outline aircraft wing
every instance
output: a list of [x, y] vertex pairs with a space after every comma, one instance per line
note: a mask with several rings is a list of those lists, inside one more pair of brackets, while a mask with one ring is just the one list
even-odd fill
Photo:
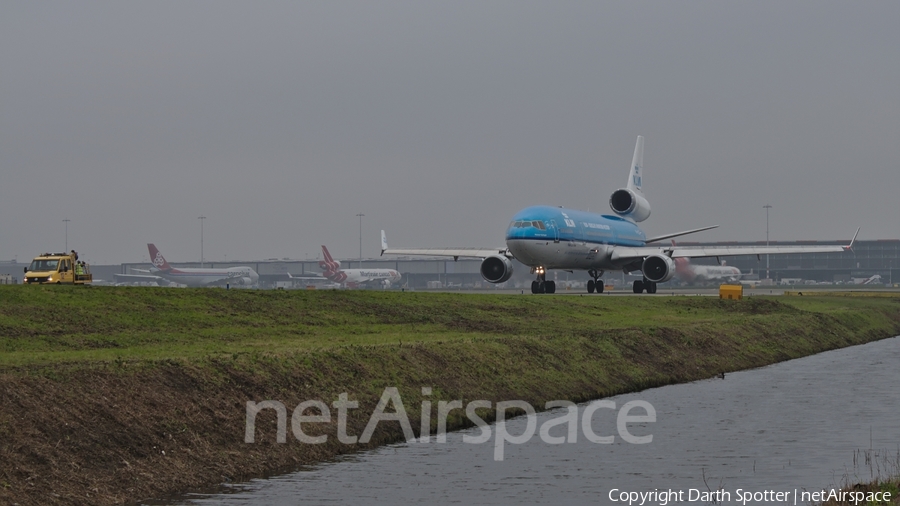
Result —
[[851, 250], [860, 230], [859, 227], [848, 245], [795, 245], [757, 246], [677, 246], [673, 245], [669, 247], [616, 247], [611, 254], [611, 260], [637, 259], [656, 254], [664, 254], [674, 258], [689, 258], [773, 254], [810, 253], [839, 252]]
[[323, 275], [320, 274], [316, 275], [306, 275], [295, 276], [293, 275], [289, 272], [286, 273], [289, 279], [325, 279]]
[[495, 248], [415, 248], [410, 249], [402, 248], [389, 248], [387, 244], [385, 230], [381, 230], [381, 255], [385, 254], [403, 256], [435, 256], [452, 257], [456, 260], [461, 257], [464, 258], [484, 258], [496, 255], [510, 256], [507, 247]]
[[159, 276], [151, 275], [125, 274], [117, 274], [113, 274], [116, 282], [161, 282], [168, 283], [168, 280]]
[[495, 255], [501, 255], [508, 256], [508, 252], [507, 248], [484, 249], [482, 248], [427, 248], [411, 249], [387, 248], [382, 250], [382, 255], [386, 254], [390, 255], [427, 256], [440, 256], [457, 258], [484, 258]]
[[702, 246], [696, 247], [675, 247], [672, 252], [672, 258], [684, 258], [743, 255], [780, 254], [801, 253], [811, 253], [840, 252], [848, 250], [849, 246], [835, 245], [812, 246], [798, 245], [790, 246], [718, 246], [706, 247]]
[[795, 245], [789, 246], [699, 246], [693, 247], [689, 246], [663, 247], [615, 247], [611, 256], [612, 261], [633, 258], [637, 259], [656, 254], [664, 254], [674, 258], [691, 258], [748, 255], [807, 253], [840, 252], [848, 250], [851, 246], [835, 245]]
[[366, 286], [383, 285], [387, 278], [379, 277], [371, 278], [367, 280], [358, 283], [359, 286]]

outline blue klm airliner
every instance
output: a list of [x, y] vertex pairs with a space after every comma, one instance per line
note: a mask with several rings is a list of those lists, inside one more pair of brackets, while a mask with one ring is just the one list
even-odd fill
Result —
[[601, 278], [605, 270], [621, 269], [626, 273], [641, 271], [644, 279], [634, 281], [633, 293], [657, 293], [657, 284], [670, 280], [676, 272], [675, 258], [686, 258], [795, 253], [836, 252], [849, 250], [856, 238], [856, 234], [848, 245], [813, 246], [809, 245], [785, 246], [651, 246], [652, 243], [718, 227], [710, 226], [648, 238], [637, 224], [650, 216], [651, 208], [642, 191], [644, 137], [638, 136], [626, 187], [613, 192], [608, 203], [615, 215], [605, 215], [553, 206], [536, 206], [525, 208], [514, 215], [506, 234], [506, 248], [482, 249], [478, 248], [408, 249], [389, 248], [382, 230], [382, 255], [415, 255], [482, 258], [481, 273], [484, 279], [492, 283], [503, 283], [511, 277], [513, 269], [512, 257], [529, 267], [536, 278], [532, 283], [532, 293], [555, 293], [555, 282], [545, 280], [546, 270], [553, 269], [570, 271], [585, 270], [591, 278], [587, 283], [587, 292], [603, 293], [604, 284]]

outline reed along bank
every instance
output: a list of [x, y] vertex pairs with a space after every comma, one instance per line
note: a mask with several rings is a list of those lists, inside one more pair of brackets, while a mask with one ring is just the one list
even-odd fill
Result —
[[[900, 334], [900, 298], [800, 297], [754, 297], [736, 301], [704, 297], [614, 296], [556, 296], [348, 291], [278, 291], [120, 287], [0, 286], [0, 504], [118, 504], [281, 472], [404, 438], [398, 422], [381, 422], [368, 444], [346, 445], [337, 441], [336, 413], [308, 433], [328, 435], [326, 444], [303, 444], [291, 435], [290, 412], [303, 401], [320, 400], [329, 405], [344, 393], [360, 407], [349, 411], [347, 434], [361, 435], [386, 386], [398, 388], [414, 431], [419, 434], [422, 387], [431, 387], [431, 431], [436, 431], [438, 400], [524, 400], [539, 409], [549, 400], [585, 401], [655, 386], [701, 379]], [[276, 442], [276, 411], [266, 408], [256, 418], [255, 443], [244, 443], [247, 401], [279, 400], [289, 411], [287, 442]], [[447, 420], [450, 430], [471, 425], [463, 410], [452, 411]]]

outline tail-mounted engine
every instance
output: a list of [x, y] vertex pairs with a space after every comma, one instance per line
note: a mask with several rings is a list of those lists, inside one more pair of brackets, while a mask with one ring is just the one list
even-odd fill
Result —
[[629, 189], [619, 189], [612, 193], [609, 202], [611, 208], [617, 215], [639, 222], [646, 220], [650, 216], [651, 210], [650, 205], [644, 197]]
[[480, 268], [481, 273], [484, 279], [492, 283], [502, 283], [510, 279], [513, 273], [513, 267], [512, 263], [507, 257], [500, 255], [494, 255], [484, 259]]
[[670, 257], [662, 254], [656, 254], [645, 258], [642, 264], [641, 269], [644, 277], [648, 280], [655, 283], [660, 283], [668, 281], [674, 276], [676, 268], [675, 263]]

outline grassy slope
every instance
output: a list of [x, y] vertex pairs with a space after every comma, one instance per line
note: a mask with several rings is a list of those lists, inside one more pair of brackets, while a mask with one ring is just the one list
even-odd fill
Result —
[[[535, 297], [457, 294], [348, 292], [184, 290], [135, 288], [30, 287], [23, 289], [0, 287], [0, 366], [86, 361], [193, 359], [222, 355], [258, 354], [279, 355], [346, 345], [376, 345], [415, 342], [422, 343], [503, 335], [542, 338], [591, 335], [608, 330], [625, 328], [649, 330], [659, 327], [685, 328], [696, 325], [723, 330], [735, 324], [764, 320], [766, 328], [776, 331], [780, 325], [791, 322], [794, 312], [751, 309], [729, 310], [734, 304], [713, 299], [626, 297]], [[824, 313], [854, 327], [885, 324], [884, 318], [871, 320], [872, 315], [854, 316], [859, 309], [897, 307], [896, 301], [797, 297], [778, 299], [803, 311]]]
[[[551, 399], [585, 400], [650, 386], [709, 377], [719, 372], [748, 368], [900, 333], [900, 301], [887, 299], [819, 298], [758, 298], [737, 302], [704, 297], [520, 296], [354, 292], [307, 292], [144, 289], [138, 288], [0, 287], [0, 502], [14, 499], [23, 504], [90, 502], [108, 504], [231, 479], [239, 479], [318, 460], [358, 449], [337, 444], [333, 435], [325, 445], [275, 444], [271, 432], [274, 417], [259, 416], [257, 445], [244, 445], [244, 402], [278, 399], [291, 409], [305, 399], [333, 400], [341, 391], [360, 401], [361, 408], [351, 417], [349, 433], [359, 434], [384, 386], [397, 386], [410, 406], [419, 406], [423, 385], [435, 388], [430, 400], [524, 399], [538, 406]], [[377, 430], [371, 446], [400, 438], [397, 426]], [[454, 412], [450, 426], [463, 427], [466, 418]], [[416, 408], [410, 408], [413, 427], [418, 427]]]

